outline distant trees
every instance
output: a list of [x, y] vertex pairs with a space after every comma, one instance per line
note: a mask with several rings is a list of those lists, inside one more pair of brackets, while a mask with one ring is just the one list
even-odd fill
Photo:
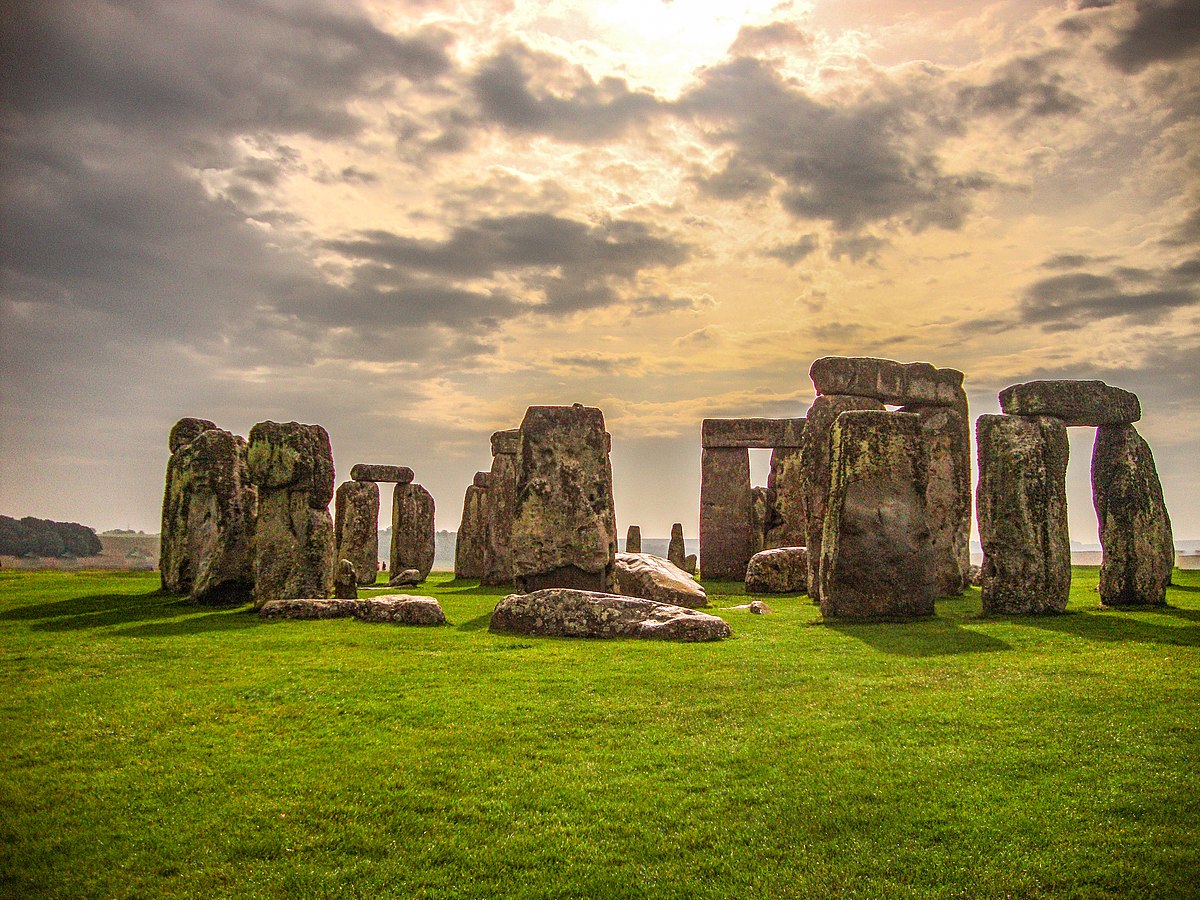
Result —
[[77, 523], [66, 523], [27, 517], [18, 520], [7, 516], [0, 516], [0, 555], [50, 557], [73, 556], [80, 557], [97, 555], [102, 551], [101, 543], [94, 529]]

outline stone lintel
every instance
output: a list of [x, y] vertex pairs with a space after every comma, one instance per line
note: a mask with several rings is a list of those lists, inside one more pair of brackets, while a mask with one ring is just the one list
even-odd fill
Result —
[[805, 424], [805, 418], [775, 418], [704, 419], [702, 425], [702, 449], [733, 448], [766, 449], [799, 447]]

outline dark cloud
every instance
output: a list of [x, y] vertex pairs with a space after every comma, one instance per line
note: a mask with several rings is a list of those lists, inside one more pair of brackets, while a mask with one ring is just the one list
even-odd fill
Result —
[[864, 260], [873, 261], [881, 249], [889, 245], [887, 240], [869, 234], [843, 237], [836, 239], [831, 248], [831, 254], [836, 260], [846, 256], [853, 262], [859, 262]]
[[1154, 0], [1140, 0], [1136, 5], [1136, 17], [1130, 26], [1119, 34], [1117, 42], [1107, 51], [1106, 58], [1113, 66], [1127, 73], [1137, 73], [1153, 63], [1176, 60], [1193, 54], [1200, 46], [1200, 3], [1195, 0]]
[[[1026, 289], [1017, 306], [1017, 313], [1021, 322], [1038, 326], [1048, 332], [1072, 330], [1098, 320], [1119, 318], [1131, 323], [1152, 324], [1159, 321], [1171, 310], [1200, 303], [1200, 293], [1194, 280], [1187, 278], [1188, 265], [1157, 273], [1139, 273], [1135, 279], [1124, 277], [1119, 269], [1107, 274], [1073, 272], [1040, 279]], [[1148, 288], [1143, 285], [1152, 281], [1154, 285]]]
[[776, 246], [764, 251], [762, 255], [771, 258], [779, 259], [789, 266], [794, 266], [809, 256], [819, 248], [819, 242], [816, 234], [808, 234], [793, 242]]
[[1096, 257], [1085, 254], [1058, 254], [1042, 262], [1039, 267], [1053, 270], [1079, 268], [1086, 265], [1111, 260], [1113, 257]]
[[1017, 114], [1032, 118], [1073, 115], [1084, 108], [1085, 101], [1064, 87], [1066, 79], [1060, 74], [1051, 71], [1052, 56], [1043, 55], [1014, 58], [1005, 63], [986, 84], [962, 87], [958, 92], [959, 103], [968, 111], [975, 114]]

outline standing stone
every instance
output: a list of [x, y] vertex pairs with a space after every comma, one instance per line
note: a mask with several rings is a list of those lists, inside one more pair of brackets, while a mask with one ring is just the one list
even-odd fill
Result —
[[378, 569], [378, 520], [380, 504], [379, 486], [373, 481], [351, 481], [339, 485], [335, 498], [336, 559], [350, 561], [356, 573], [359, 584], [368, 585], [376, 581]]
[[482, 584], [492, 586], [510, 584], [514, 581], [512, 558], [512, 529], [516, 506], [516, 484], [520, 441], [518, 429], [495, 432], [491, 437], [492, 463], [488, 488], [486, 535], [485, 571], [481, 579]]
[[393, 572], [400, 573], [407, 569], [414, 569], [419, 572], [421, 580], [426, 579], [432, 569], [435, 553], [435, 508], [434, 499], [424, 487], [415, 483], [397, 483], [393, 491], [392, 534], [390, 549], [390, 567]]
[[702, 474], [700, 520], [700, 567], [705, 579], [723, 579], [742, 580], [751, 554], [751, 534], [753, 527], [753, 507], [748, 448], [702, 448]]
[[528, 592], [557, 587], [607, 592], [617, 589], [613, 571], [617, 542], [608, 435], [601, 410], [577, 404], [570, 406], [530, 406], [520, 428], [520, 447], [512, 537], [513, 571], [519, 588]]
[[684, 559], [683, 570], [694, 577], [698, 575], [698, 558], [697, 554], [687, 554]]
[[328, 432], [318, 425], [267, 422], [258, 423], [250, 430], [248, 465], [250, 478], [259, 488], [259, 511], [253, 543], [256, 607], [271, 599], [328, 598], [333, 590], [335, 561], [334, 523], [327, 508], [334, 495], [334, 467]]
[[807, 540], [807, 533], [804, 516], [803, 474], [801, 448], [774, 448], [772, 453], [767, 486], [773, 497], [773, 513], [764, 548], [804, 546]]
[[766, 547], [768, 533], [772, 528], [774, 516], [774, 498], [769, 488], [754, 485], [751, 492], [752, 496], [752, 509], [750, 543], [751, 556], [760, 552]]
[[487, 528], [488, 473], [477, 473], [473, 484], [466, 488], [462, 517], [456, 539], [454, 577], [464, 579], [479, 579], [486, 572]]
[[182, 419], [172, 430], [169, 443], [173, 451], [167, 467], [160, 540], [160, 567], [163, 590], [187, 595], [191, 601], [201, 603], [244, 602], [253, 594], [253, 560], [251, 546], [257, 507], [257, 493], [248, 476], [246, 440], [201, 419]]
[[1065, 479], [1069, 450], [1065, 426], [1058, 418], [996, 415], [982, 415], [977, 419], [976, 432], [979, 475], [976, 504], [979, 532], [984, 555], [981, 576], [983, 613], [1005, 615], [1036, 614], [1063, 611], [1068, 600], [1071, 577]]
[[339, 561], [336, 574], [333, 594], [335, 599], [354, 600], [358, 598], [358, 576], [354, 564], [349, 560], [344, 558]]
[[683, 531], [683, 527], [681, 523], [673, 523], [672, 528], [671, 535], [668, 547], [668, 553], [667, 557], [668, 561], [679, 568], [683, 568], [685, 563], [685, 543]]
[[641, 535], [640, 526], [634, 525], [630, 525], [627, 530], [625, 553], [641, 553]]
[[826, 506], [829, 498], [832, 437], [834, 424], [840, 414], [847, 411], [866, 410], [884, 410], [883, 404], [877, 400], [854, 396], [818, 395], [810, 408], [801, 440], [801, 469], [805, 524], [807, 533], [804, 543], [808, 550], [808, 590], [814, 601], [819, 600], [820, 584], [821, 547]]
[[1114, 606], [1160, 606], [1166, 603], [1166, 589], [1172, 577], [1175, 556], [1172, 529], [1151, 449], [1133, 425], [1102, 425], [1097, 430], [1091, 465], [1093, 500], [1097, 515], [1103, 556], [1099, 587], [1102, 603]]
[[1132, 424], [1141, 418], [1140, 402], [1136, 394], [1116, 387], [1112, 387], [1101, 381], [1063, 380], [1045, 380], [1013, 385], [1001, 390], [999, 397], [1002, 412], [1012, 415], [1031, 416], [1052, 416], [1061, 420], [1068, 426], [1098, 426], [1118, 424]]
[[851, 411], [840, 414], [833, 426], [831, 480], [822, 546], [820, 608], [823, 616], [830, 618], [909, 618], [934, 614], [934, 584], [930, 535], [925, 516], [926, 476], [927, 460], [920, 419], [912, 414], [881, 411]]

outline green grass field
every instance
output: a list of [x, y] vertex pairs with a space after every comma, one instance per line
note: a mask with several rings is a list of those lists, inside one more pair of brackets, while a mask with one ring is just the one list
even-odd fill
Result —
[[[981, 619], [978, 591], [939, 603], [936, 619], [912, 624], [823, 625], [807, 597], [767, 598], [772, 615], [726, 610], [735, 638], [705, 645], [519, 638], [488, 633], [488, 613], [502, 593], [437, 576], [421, 591], [439, 598], [451, 625], [421, 629], [340, 621], [263, 623], [247, 609], [199, 609], [158, 593], [156, 573], [0, 573], [0, 894], [17, 897], [499, 897], [1200, 897], [1200, 572], [1177, 572], [1169, 608], [1140, 612], [1099, 609], [1095, 569], [1077, 569], [1069, 614], [1049, 618]], [[713, 607], [745, 602], [738, 584], [708, 583]]]

